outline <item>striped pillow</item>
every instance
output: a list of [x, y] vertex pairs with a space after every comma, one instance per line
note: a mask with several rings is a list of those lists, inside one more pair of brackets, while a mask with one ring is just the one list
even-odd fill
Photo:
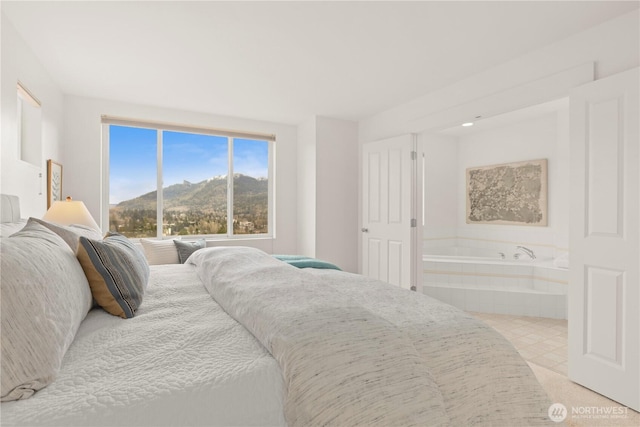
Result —
[[133, 318], [141, 303], [149, 276], [149, 267], [144, 255], [131, 241], [124, 236], [117, 233], [109, 232], [103, 240], [95, 240], [84, 237], [80, 237], [77, 256], [88, 280], [93, 297], [100, 306], [111, 314], [126, 318]]
[[148, 239], [142, 238], [140, 241], [149, 264], [151, 265], [166, 264], [176, 264], [180, 263], [178, 253], [174, 244], [174, 239], [161, 240], [155, 239]]

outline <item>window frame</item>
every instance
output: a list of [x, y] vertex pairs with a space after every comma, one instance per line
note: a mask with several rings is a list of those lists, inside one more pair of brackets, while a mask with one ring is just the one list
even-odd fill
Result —
[[[100, 225], [103, 231], [109, 230], [110, 162], [110, 125], [133, 127], [156, 130], [156, 154], [157, 178], [156, 183], [157, 205], [156, 222], [162, 225], [164, 212], [163, 185], [163, 131], [168, 131], [218, 136], [227, 138], [228, 148], [227, 197], [227, 234], [186, 235], [181, 237], [188, 239], [204, 238], [208, 240], [248, 240], [271, 239], [275, 238], [275, 226], [276, 222], [275, 211], [275, 135], [210, 128], [179, 125], [170, 123], [152, 122], [102, 116], [101, 128], [102, 144], [102, 180], [101, 184], [102, 202]], [[268, 145], [268, 216], [267, 233], [245, 234], [233, 234], [233, 188], [234, 184], [233, 155], [234, 139], [265, 141]], [[163, 226], [156, 226], [156, 236], [147, 238], [161, 240], [175, 237], [162, 235]], [[131, 240], [139, 240], [138, 237]]]

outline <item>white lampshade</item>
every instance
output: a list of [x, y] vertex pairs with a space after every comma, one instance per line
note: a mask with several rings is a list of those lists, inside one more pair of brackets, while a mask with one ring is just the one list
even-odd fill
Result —
[[66, 201], [55, 201], [45, 214], [42, 219], [54, 223], [64, 225], [76, 224], [83, 225], [99, 230], [100, 228], [91, 215], [83, 202], [79, 201], [74, 201], [68, 196]]

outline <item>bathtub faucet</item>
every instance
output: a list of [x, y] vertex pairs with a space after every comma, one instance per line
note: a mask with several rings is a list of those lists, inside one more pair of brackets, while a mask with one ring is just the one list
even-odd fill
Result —
[[[527, 254], [531, 259], [536, 259], [536, 257], [533, 251], [533, 250], [530, 249], [523, 246], [517, 246], [516, 248], [521, 250]], [[517, 253], [513, 255], [515, 259], [519, 259], [519, 255], [521, 255]]]

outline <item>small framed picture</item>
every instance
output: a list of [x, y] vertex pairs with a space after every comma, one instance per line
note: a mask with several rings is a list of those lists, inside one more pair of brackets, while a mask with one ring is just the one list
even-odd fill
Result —
[[47, 162], [47, 209], [51, 207], [54, 202], [62, 200], [62, 172], [63, 168], [62, 165], [50, 159]]

